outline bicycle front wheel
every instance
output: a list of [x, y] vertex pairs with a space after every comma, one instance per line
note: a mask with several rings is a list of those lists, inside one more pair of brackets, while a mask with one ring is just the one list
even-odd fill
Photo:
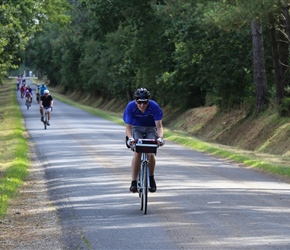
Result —
[[147, 210], [148, 194], [148, 163], [146, 162], [144, 162], [143, 169], [142, 183], [143, 181], [142, 189], [142, 193], [141, 198], [143, 202], [143, 213], [144, 215], [147, 214]]
[[47, 125], [48, 117], [47, 112], [45, 112], [44, 119], [44, 129], [47, 129]]
[[138, 181], [137, 186], [138, 184], [138, 192], [140, 200], [140, 209], [142, 212], [143, 208], [143, 203], [142, 188], [142, 184], [143, 186], [142, 179], [142, 175], [143, 177], [142, 171], [143, 169], [141, 168], [138, 175]]

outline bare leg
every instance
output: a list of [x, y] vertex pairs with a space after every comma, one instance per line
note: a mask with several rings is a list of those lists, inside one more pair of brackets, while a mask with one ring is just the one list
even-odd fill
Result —
[[[141, 153], [138, 153], [134, 152], [134, 155], [132, 161], [132, 180], [136, 180], [139, 172], [141, 161]], [[154, 176], [155, 164], [155, 158], [154, 154], [150, 154], [148, 155], [149, 161], [149, 172], [150, 176]]]
[[155, 155], [153, 154], [149, 154], [148, 159], [149, 157], [149, 174], [150, 176], [154, 176], [155, 164], [156, 163], [155, 160]]
[[141, 153], [138, 153], [134, 152], [134, 156], [133, 156], [131, 168], [132, 168], [132, 181], [137, 180], [137, 177], [139, 172], [141, 161]]

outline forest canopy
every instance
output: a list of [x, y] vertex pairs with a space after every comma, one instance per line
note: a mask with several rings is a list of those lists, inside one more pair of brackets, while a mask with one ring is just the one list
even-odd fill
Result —
[[[74, 90], [84, 93], [90, 93], [97, 98], [110, 99], [114, 98], [130, 100], [135, 89], [139, 87], [149, 88], [153, 98], [161, 104], [185, 110], [190, 108], [208, 105], [217, 105], [220, 110], [226, 111], [237, 107], [246, 106], [260, 112], [267, 108], [270, 103], [276, 103], [283, 115], [289, 115], [290, 106], [289, 79], [289, 37], [290, 32], [289, 9], [290, 0], [254, 0], [250, 1], [238, 0], [207, 1], [197, 0], [133, 0], [129, 1], [119, 0], [57, 0], [43, 1], [48, 3], [45, 13], [41, 12], [43, 8], [31, 0], [18, 1], [33, 11], [33, 15], [26, 13], [25, 25], [15, 17], [13, 25], [23, 32], [16, 32], [21, 37], [8, 36], [3, 28], [4, 37], [12, 37], [21, 41], [16, 45], [26, 49], [24, 56], [20, 57], [23, 61], [32, 63], [39, 77], [47, 77], [52, 86], [62, 86], [66, 92]], [[5, 52], [1, 58], [8, 63], [4, 71], [16, 61], [6, 59], [9, 55], [14, 57], [19, 53], [16, 48], [6, 51], [5, 42], [0, 43]], [[41, 28], [34, 24], [35, 16], [40, 17]], [[10, 14], [17, 16], [17, 7]], [[3, 3], [0, 11], [4, 11]]]

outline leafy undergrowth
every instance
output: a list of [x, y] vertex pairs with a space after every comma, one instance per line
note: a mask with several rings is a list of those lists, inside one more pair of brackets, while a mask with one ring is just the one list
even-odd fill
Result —
[[[175, 119], [179, 122], [172, 121], [169, 125], [170, 128], [175, 130], [176, 132], [192, 136], [192, 139], [185, 138], [186, 143], [182, 143], [185, 145], [190, 143], [190, 147], [202, 151], [211, 153], [215, 155], [220, 156], [244, 165], [260, 169], [268, 173], [286, 177], [287, 182], [290, 176], [290, 118], [281, 117], [275, 112], [268, 110], [259, 115], [249, 115], [243, 110], [237, 110], [227, 113], [218, 113], [216, 107], [203, 107], [189, 110]], [[200, 139], [189, 143], [187, 142], [195, 139], [194, 138]]]
[[170, 123], [169, 127], [179, 130], [194, 136], [204, 141], [211, 142], [234, 147], [240, 149], [263, 153], [279, 155], [286, 157], [290, 157], [290, 118], [279, 117], [278, 113], [268, 110], [259, 115], [249, 115], [243, 110], [237, 110], [227, 113], [218, 113], [216, 107], [208, 107], [204, 108], [199, 108], [190, 110], [178, 117], [179, 124]]

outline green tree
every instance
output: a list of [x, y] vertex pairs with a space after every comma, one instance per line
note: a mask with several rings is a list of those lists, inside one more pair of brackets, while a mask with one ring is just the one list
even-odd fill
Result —
[[[31, 44], [31, 53], [34, 57], [39, 69], [47, 74], [52, 84], [59, 84], [68, 89], [76, 89], [80, 91], [85, 91], [102, 98], [132, 98], [132, 92], [139, 86], [147, 87], [152, 93], [153, 98], [164, 105], [170, 105], [184, 109], [200, 106], [206, 104], [217, 104], [221, 110], [227, 110], [238, 106], [252, 98], [257, 100], [256, 107], [258, 111], [263, 110], [267, 104], [267, 88], [273, 81], [273, 68], [269, 66], [269, 40], [265, 42], [265, 59], [259, 55], [264, 56], [261, 32], [253, 32], [262, 28], [268, 18], [268, 14], [278, 8], [271, 5], [275, 1], [265, 0], [262, 4], [257, 0], [246, 3], [239, 1], [168, 0], [167, 1], [139, 0], [126, 1], [120, 0], [103, 1], [99, 0], [83, 0], [81, 1], [71, 1], [71, 22], [64, 31], [52, 24], [43, 32], [38, 32]], [[255, 42], [251, 41], [251, 37], [259, 39], [259, 46], [254, 46]], [[253, 51], [256, 59], [260, 59], [253, 68]], [[282, 59], [280, 50], [278, 59], [286, 64], [287, 58]], [[277, 11], [274, 18], [276, 26]], [[251, 22], [253, 27], [251, 36]]]
[[43, 25], [49, 21], [58, 22], [62, 25], [64, 25], [69, 21], [68, 16], [65, 15], [68, 6], [66, 0], [50, 0], [46, 1], [36, 0], [6, 0], [0, 4], [0, 13], [1, 17], [0, 22], [0, 37], [1, 35], [0, 44], [0, 82], [7, 75], [10, 68], [16, 68], [20, 63], [20, 58], [18, 57], [25, 48], [29, 40], [39, 30], [43, 29]]
[[202, 18], [205, 10], [203, 6], [197, 7], [203, 1], [188, 1], [184, 0], [179, 2], [173, 1], [168, 1], [168, 5], [164, 7], [164, 11], [159, 14], [167, 18], [166, 33], [168, 39], [173, 46], [173, 50], [171, 54], [170, 65], [164, 73], [160, 81], [166, 92], [179, 97], [171, 101], [175, 106], [178, 105], [187, 108], [195, 107], [203, 105], [208, 98], [208, 104], [216, 104], [223, 110], [227, 110], [233, 108], [242, 104], [246, 96], [250, 94], [250, 81], [251, 71], [248, 65], [250, 62], [249, 52], [251, 43], [249, 33], [226, 32], [203, 23]]
[[[205, 17], [206, 22], [211, 23], [225, 30], [238, 30], [243, 26], [251, 24], [253, 47], [253, 62], [256, 104], [256, 110], [259, 112], [265, 109], [268, 103], [268, 97], [267, 70], [265, 66], [265, 61], [267, 57], [265, 54], [263, 38], [263, 26], [269, 28], [270, 40], [273, 62], [274, 76], [276, 91], [277, 102], [280, 103], [283, 96], [283, 86], [285, 86], [287, 71], [285, 67], [288, 63], [289, 35], [289, 8], [288, 10], [289, 0], [269, 0], [261, 1], [257, 0], [249, 1], [234, 1], [226, 0], [222, 2], [209, 2]], [[283, 25], [280, 18], [280, 24], [279, 19], [283, 13], [285, 21]], [[281, 33], [285, 35], [282, 43], [277, 41], [282, 41], [281, 37]], [[287, 43], [284, 42], [288, 39]]]

